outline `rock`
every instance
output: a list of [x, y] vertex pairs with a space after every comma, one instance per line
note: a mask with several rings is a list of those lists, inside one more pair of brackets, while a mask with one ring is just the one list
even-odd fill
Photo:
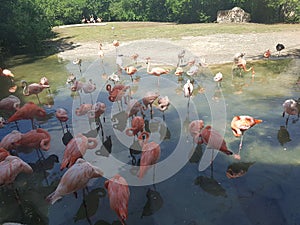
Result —
[[250, 14], [246, 12], [242, 9], [238, 7], [235, 7], [230, 10], [219, 10], [217, 13], [217, 22], [220, 23], [237, 23], [250, 22], [251, 16], [250, 18]]

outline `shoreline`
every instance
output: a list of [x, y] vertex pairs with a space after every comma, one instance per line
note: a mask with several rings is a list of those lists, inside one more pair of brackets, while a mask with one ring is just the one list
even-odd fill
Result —
[[[218, 34], [202, 36], [188, 36], [184, 37], [179, 40], [163, 39], [147, 39], [124, 42], [120, 41], [120, 46], [118, 47], [118, 51], [123, 54], [129, 55], [135, 53], [139, 53], [139, 60], [143, 60], [147, 57], [151, 57], [154, 61], [161, 62], [165, 62], [169, 64], [176, 64], [178, 59], [177, 56], [182, 49], [185, 49], [187, 53], [187, 57], [196, 57], [203, 60], [210, 65], [220, 64], [232, 62], [234, 55], [239, 52], [246, 52], [246, 60], [256, 60], [263, 59], [263, 54], [267, 49], [271, 49], [271, 59], [278, 59], [278, 53], [274, 47], [279, 43], [285, 44], [285, 49], [281, 51], [280, 58], [300, 58], [300, 31], [296, 31], [294, 32], [282, 32], [239, 34]], [[61, 51], [57, 54], [60, 59], [73, 61], [76, 58], [80, 58], [84, 59], [91, 58], [98, 58], [99, 43], [95, 41], [93, 42], [72, 43], [72, 48], [64, 49], [61, 46]], [[115, 53], [115, 47], [110, 43], [102, 43], [103, 47], [104, 55], [111, 56]]]

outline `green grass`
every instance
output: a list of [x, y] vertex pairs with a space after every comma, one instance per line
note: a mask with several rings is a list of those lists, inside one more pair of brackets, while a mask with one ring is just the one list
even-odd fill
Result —
[[[116, 39], [124, 41], [128, 41], [144, 39], [161, 38], [167, 38], [175, 40], [185, 36], [203, 36], [212, 34], [223, 33], [239, 34], [244, 33], [262, 33], [269, 32], [292, 31], [300, 31], [300, 24], [278, 24], [270, 25], [250, 23], [244, 24], [226, 24], [210, 23], [188, 24], [163, 23], [147, 22], [110, 22], [102, 26], [94, 26], [68, 27], [64, 28], [54, 27], [53, 31], [57, 33], [59, 39], [65, 39], [69, 42], [85, 42], [92, 41], [111, 42], [112, 39]], [[113, 26], [115, 29], [111, 30]]]

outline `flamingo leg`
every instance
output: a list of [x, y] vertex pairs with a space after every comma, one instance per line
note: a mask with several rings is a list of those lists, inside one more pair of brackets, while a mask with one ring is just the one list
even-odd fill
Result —
[[91, 104], [95, 104], [93, 102], [92, 94], [90, 93], [89, 92], [91, 100]]
[[240, 150], [241, 152], [243, 139], [244, 134], [242, 134], [241, 137], [238, 151], [237, 155], [240, 155]]
[[41, 105], [41, 104], [38, 94], [36, 94], [39, 104]]
[[153, 186], [154, 190], [156, 190], [155, 181], [155, 170], [156, 164], [154, 164], [153, 167]]

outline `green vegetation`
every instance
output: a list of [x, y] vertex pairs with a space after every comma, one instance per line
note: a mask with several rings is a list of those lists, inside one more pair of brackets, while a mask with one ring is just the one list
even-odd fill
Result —
[[[163, 30], [168, 24], [163, 24], [159, 32], [153, 27], [153, 36], [158, 37], [174, 36], [178, 32], [174, 28], [185, 32], [186, 35], [194, 35], [198, 34], [202, 35], [202, 27], [191, 23], [210, 23], [216, 20], [217, 12], [220, 10], [230, 9], [236, 6], [240, 7], [251, 14], [252, 22], [270, 24], [286, 22], [289, 23], [296, 23], [300, 21], [300, 7], [299, 0], [217, 0], [213, 1], [203, 0], [105, 0], [101, 1], [97, 0], [20, 0], [13, 1], [9, 0], [3, 0], [1, 5], [0, 12], [2, 21], [0, 25], [1, 32], [0, 49], [3, 61], [4, 55], [13, 54], [17, 52], [33, 52], [34, 54], [45, 49], [45, 41], [53, 38], [52, 28], [59, 25], [68, 24], [76, 24], [81, 22], [83, 18], [89, 19], [91, 15], [94, 19], [101, 18], [105, 22], [128, 21], [145, 21], [173, 23], [169, 24], [170, 30]], [[212, 32], [216, 32], [215, 29], [219, 32], [225, 32], [232, 25], [208, 25], [203, 34]], [[142, 25], [140, 28], [134, 27], [134, 32], [121, 38], [128, 38], [140, 32], [144, 32]], [[122, 32], [122, 27], [120, 26], [116, 32]], [[248, 33], [247, 25], [242, 28]], [[91, 34], [88, 29], [82, 31]], [[188, 24], [186, 27], [181, 24]], [[148, 27], [151, 36], [150, 27]], [[126, 27], [123, 29], [130, 29]]]

